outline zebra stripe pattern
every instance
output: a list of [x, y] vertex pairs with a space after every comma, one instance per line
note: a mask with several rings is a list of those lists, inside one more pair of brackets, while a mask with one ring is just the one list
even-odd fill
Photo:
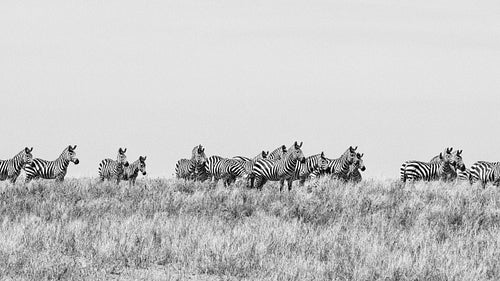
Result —
[[287, 149], [285, 145], [282, 145], [277, 148], [270, 153], [268, 154], [267, 159], [273, 160], [277, 160], [281, 159], [287, 152]]
[[[323, 169], [325, 174], [330, 174], [334, 178], [346, 180], [350, 165], [354, 162], [357, 156], [356, 152], [357, 146], [355, 147], [350, 146], [339, 158], [335, 159], [327, 159], [327, 165]], [[316, 177], [321, 174], [321, 171], [317, 169], [313, 172], [313, 176]]]
[[136, 180], [138, 176], [138, 175], [140, 171], [144, 177], [147, 173], [146, 170], [146, 166], [145, 159], [146, 161], [146, 156], [139, 156], [139, 159], [135, 161], [127, 167], [126, 166], [123, 175], [123, 180], [128, 180], [129, 182], [129, 186], [132, 185], [136, 186], [135, 185]]
[[440, 156], [441, 161], [433, 163], [417, 161], [406, 161], [402, 166], [400, 170], [401, 174], [401, 181], [405, 182], [408, 180], [416, 181], [419, 180], [427, 181], [442, 180], [446, 180], [450, 172], [453, 168], [451, 164], [449, 163], [453, 161], [453, 155], [446, 150], [445, 153], [441, 153]]
[[0, 160], [0, 179], [1, 181], [9, 179], [12, 184], [15, 183], [23, 167], [32, 165], [33, 158], [32, 153], [33, 148], [25, 147], [23, 150], [16, 154], [13, 158], [5, 160]]
[[34, 179], [54, 179], [59, 182], [63, 181], [67, 171], [70, 161], [77, 165], [79, 164], [79, 160], [76, 156], [75, 150], [77, 146], [76, 145], [72, 146], [70, 145], [66, 147], [57, 159], [53, 161], [49, 161], [37, 158], [33, 159], [33, 162], [31, 166], [25, 166], [26, 177], [25, 182], [27, 183]]
[[[450, 164], [452, 165], [452, 169], [447, 171], [443, 176], [442, 176], [445, 181], [452, 181], [457, 179], [459, 171], [460, 172], [465, 171], [465, 165], [462, 158], [461, 153], [462, 155], [462, 150], [455, 150], [453, 153], [453, 148], [446, 148], [444, 153], [451, 153], [453, 158]], [[430, 163], [437, 163], [441, 161], [439, 155], [437, 155], [431, 159]], [[457, 169], [459, 170], [457, 173]]]
[[355, 161], [350, 165], [348, 174], [347, 175], [347, 180], [350, 182], [357, 183], [361, 182], [362, 178], [360, 171], [365, 171], [366, 169], [362, 158], [364, 154], [357, 153], [357, 156]]
[[[280, 192], [283, 187], [284, 180], [291, 178], [294, 175], [297, 162], [299, 161], [303, 163], [305, 162], [305, 158], [301, 149], [302, 143], [300, 145], [295, 142], [291, 149], [288, 150], [281, 159], [277, 160], [268, 159], [260, 159], [256, 161], [253, 171], [253, 176], [251, 180], [251, 186], [260, 189], [268, 181], [280, 181]], [[288, 184], [288, 189], [291, 190], [291, 181]]]
[[493, 182], [497, 187], [500, 180], [500, 162], [494, 162], [478, 161], [471, 166], [470, 171], [470, 183], [473, 184], [479, 181], [484, 189], [488, 182]]
[[313, 171], [318, 170], [323, 171], [322, 169], [328, 165], [327, 157], [326, 159], [323, 151], [319, 154], [314, 155], [306, 158], [304, 163], [298, 162], [296, 164], [295, 172], [292, 178], [287, 179], [288, 181], [288, 185], [291, 185], [294, 180], [299, 180], [299, 186], [303, 186], [306, 180], [310, 175]]
[[110, 180], [115, 178], [118, 185], [123, 177], [124, 168], [129, 166], [126, 155], [125, 154], [127, 149], [119, 148], [117, 156], [117, 160], [113, 160], [108, 158], [101, 161], [99, 165], [98, 172], [101, 183], [105, 179]]
[[243, 162], [233, 159], [229, 159], [218, 156], [210, 156], [205, 164], [205, 168], [209, 175], [216, 182], [220, 179], [224, 179], [224, 185], [226, 186], [230, 184], [236, 180], [236, 178], [246, 175], [245, 167]]
[[206, 178], [205, 163], [207, 160], [205, 153], [205, 150], [200, 143], [200, 145], [194, 147], [192, 151], [192, 155], [191, 159], [181, 159], [176, 163], [176, 167], [175, 169], [176, 173], [176, 177], [180, 179], [191, 180], [197, 180], [202, 181]]

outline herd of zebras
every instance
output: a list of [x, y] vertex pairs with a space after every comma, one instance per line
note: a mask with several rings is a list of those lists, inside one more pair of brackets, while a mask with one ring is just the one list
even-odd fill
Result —
[[238, 178], [246, 178], [249, 187], [261, 189], [267, 181], [280, 181], [280, 190], [282, 190], [285, 180], [290, 191], [294, 180], [298, 180], [302, 186], [307, 178], [329, 175], [340, 180], [358, 182], [362, 179], [360, 171], [364, 171], [363, 154], [357, 152], [357, 147], [350, 147], [337, 159], [326, 158], [323, 152], [306, 158], [301, 150], [302, 144], [295, 143], [288, 148], [284, 145], [280, 146], [270, 153], [263, 150], [253, 158], [238, 156], [231, 158], [225, 158], [217, 156], [206, 157], [204, 148], [200, 145], [193, 147], [191, 159], [181, 159], [176, 164], [176, 178], [199, 181], [212, 180], [217, 181], [222, 179], [225, 185], [229, 185]]
[[[37, 158], [33, 158], [32, 152], [33, 148], [26, 147], [12, 158], [7, 160], [0, 160], [0, 180], [9, 180], [13, 185], [23, 169], [26, 173], [25, 182], [27, 183], [34, 179], [54, 179], [57, 181], [63, 181], [67, 171], [70, 161], [76, 165], [79, 164], [79, 160], [76, 156], [76, 145], [72, 146], [68, 145], [56, 160], [50, 161]], [[139, 159], [130, 165], [125, 154], [126, 149], [119, 148], [116, 160], [110, 159], [105, 159], [100, 162], [98, 170], [99, 177], [102, 182], [105, 179], [112, 180], [116, 180], [117, 184], [122, 180], [128, 180], [130, 185], [134, 185], [139, 172], [146, 176], [146, 163], [145, 165], [146, 156], [139, 156]]]
[[[200, 145], [195, 146], [192, 151], [190, 159], [181, 159], [176, 164], [175, 170], [177, 178], [196, 181], [217, 180], [222, 179], [226, 186], [233, 183], [239, 178], [246, 179], [248, 187], [260, 189], [268, 181], [279, 181], [281, 191], [286, 181], [290, 191], [293, 181], [298, 180], [300, 185], [304, 184], [307, 179], [324, 176], [328, 176], [342, 181], [358, 183], [362, 180], [361, 171], [366, 169], [362, 159], [364, 154], [357, 152], [357, 147], [350, 146], [339, 158], [334, 159], [326, 158], [323, 152], [305, 158], [301, 148], [303, 143], [296, 142], [288, 148], [284, 145], [280, 146], [270, 153], [263, 150], [253, 158], [238, 156], [231, 158], [216, 156], [206, 157], [204, 148]], [[471, 185], [479, 181], [484, 188], [489, 181], [496, 186], [500, 186], [500, 162], [477, 161], [467, 170], [462, 159], [462, 150], [453, 150], [453, 148], [447, 148], [428, 162], [416, 161], [407, 161], [402, 164], [400, 172], [402, 182], [413, 181], [468, 181]], [[23, 169], [26, 173], [25, 182], [27, 183], [34, 179], [54, 179], [58, 181], [63, 181], [70, 162], [78, 164], [80, 160], [76, 157], [75, 146], [68, 145], [54, 162], [32, 157], [33, 148], [25, 148], [12, 158], [7, 160], [0, 160], [0, 180], [9, 180], [14, 184]], [[126, 149], [119, 148], [116, 160], [110, 159], [105, 159], [100, 162], [98, 172], [100, 180], [115, 180], [118, 185], [122, 179], [128, 181], [130, 185], [134, 185], [139, 172], [146, 176], [146, 156], [141, 156], [131, 164], [127, 161]]]

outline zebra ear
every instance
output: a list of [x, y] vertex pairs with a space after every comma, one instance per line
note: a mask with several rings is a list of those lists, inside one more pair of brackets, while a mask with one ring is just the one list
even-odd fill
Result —
[[119, 151], [119, 153], [122, 154], [123, 152], [122, 148], [120, 146]]
[[364, 154], [365, 153], [360, 154], [359, 158], [360, 157], [361, 159], [364, 155]]
[[441, 152], [439, 155], [440, 159], [443, 159], [443, 156]]
[[321, 152], [321, 158], [325, 158], [324, 153], [325, 152]]
[[77, 146], [78, 145], [74, 145], [72, 149], [73, 150], [75, 150]]
[[303, 142], [301, 142], [299, 146], [299, 148], [301, 148], [303, 144]]
[[127, 148], [124, 148], [123, 152], [124, 154], [127, 150]]

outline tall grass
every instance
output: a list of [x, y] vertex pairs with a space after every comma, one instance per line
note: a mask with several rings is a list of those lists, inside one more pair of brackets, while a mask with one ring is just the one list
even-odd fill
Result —
[[6, 183], [0, 184], [0, 279], [112, 279], [183, 280], [189, 278], [211, 280], [471, 280], [500, 280], [500, 196], [497, 189], [435, 183], [402, 186], [396, 181], [364, 181], [357, 185], [346, 185], [333, 181], [323, 180], [280, 193], [276, 185], [266, 185], [262, 191], [247, 189], [241, 184], [229, 187], [162, 179], [150, 179], [130, 188], [124, 183], [118, 187], [110, 183], [99, 184], [93, 179], [77, 179], [58, 184], [47, 182], [37, 182], [13, 187]]

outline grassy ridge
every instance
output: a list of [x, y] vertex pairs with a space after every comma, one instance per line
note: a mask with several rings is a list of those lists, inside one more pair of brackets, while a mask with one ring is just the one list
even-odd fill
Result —
[[31, 183], [26, 187], [19, 185], [13, 188], [4, 182], [0, 187], [0, 277], [10, 279], [96, 279], [159, 279], [182, 280], [189, 278], [213, 280], [223, 279], [280, 280], [473, 280], [500, 279], [500, 196], [495, 188], [482, 189], [465, 185], [421, 184], [403, 187], [398, 182], [364, 181], [358, 185], [345, 185], [325, 180], [280, 193], [276, 185], [266, 185], [263, 191], [249, 190], [239, 185], [228, 188], [170, 180], [154, 179], [143, 181], [131, 189], [125, 183], [118, 188], [112, 184], [101, 185], [90, 179], [67, 180], [63, 185], [44, 182]]

